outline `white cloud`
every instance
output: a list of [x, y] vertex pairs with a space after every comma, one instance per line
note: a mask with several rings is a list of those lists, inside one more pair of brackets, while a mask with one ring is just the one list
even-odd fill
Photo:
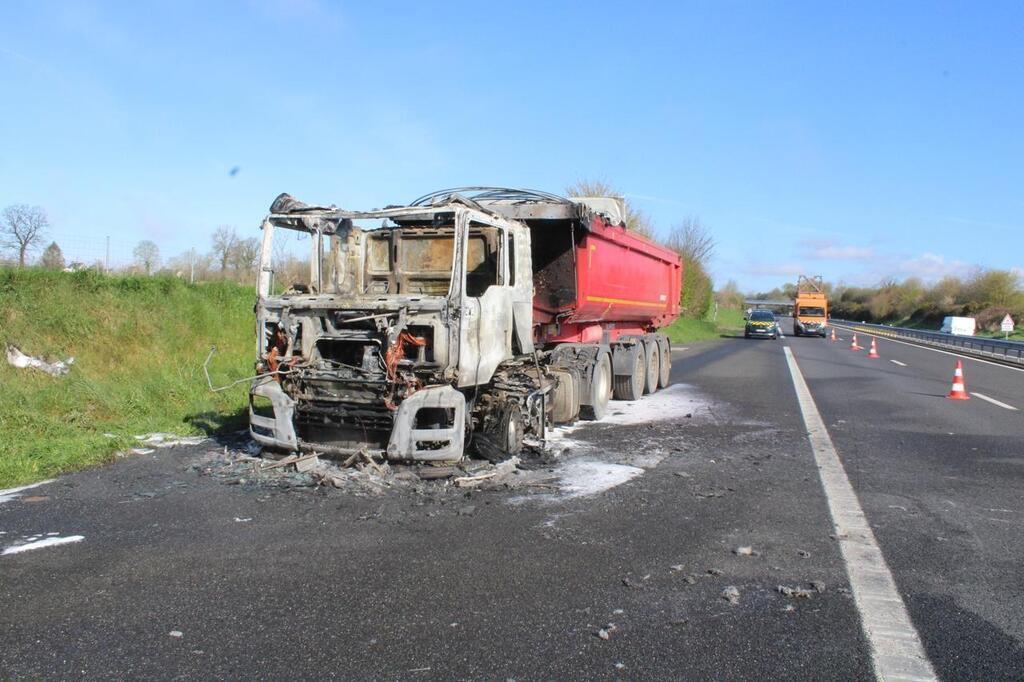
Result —
[[789, 263], [771, 264], [773, 263], [765, 263], [763, 264], [749, 264], [741, 268], [741, 272], [746, 275], [755, 276], [776, 276], [795, 277], [799, 274], [803, 273], [805, 268], [799, 264]]
[[971, 264], [958, 260], [948, 260], [944, 256], [930, 252], [926, 252], [918, 256], [904, 259], [898, 262], [894, 269], [896, 274], [902, 277], [918, 277], [927, 281], [933, 281], [949, 275], [963, 277], [969, 274], [975, 268]]
[[827, 241], [807, 240], [801, 244], [803, 256], [810, 259], [837, 260], [870, 260], [876, 257], [874, 250], [868, 247], [862, 247], [850, 245], [843, 245], [831, 240]]

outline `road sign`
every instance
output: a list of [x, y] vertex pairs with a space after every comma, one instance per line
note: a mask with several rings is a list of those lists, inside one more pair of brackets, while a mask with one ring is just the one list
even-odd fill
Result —
[[1008, 334], [1013, 332], [1015, 327], [1014, 322], [1010, 315], [1006, 314], [1001, 323], [1001, 329], [1008, 338]]

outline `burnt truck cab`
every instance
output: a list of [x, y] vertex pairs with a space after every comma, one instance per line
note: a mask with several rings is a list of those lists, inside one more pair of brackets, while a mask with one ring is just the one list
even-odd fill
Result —
[[[519, 453], [526, 435], [543, 442], [546, 425], [601, 419], [611, 398], [634, 401], [669, 384], [672, 345], [659, 329], [678, 316], [682, 268], [679, 255], [628, 230], [621, 201], [604, 197], [566, 198], [534, 190], [470, 187], [430, 193], [408, 205], [364, 212], [304, 204], [285, 194], [276, 198], [264, 223], [256, 302], [256, 352], [258, 375], [250, 390], [250, 431], [256, 442], [271, 448], [339, 456], [365, 455], [382, 460], [452, 462], [462, 459], [468, 443], [482, 457], [496, 461]], [[301, 241], [309, 259], [304, 269], [295, 270], [297, 262], [288, 239]]]
[[[458, 196], [448, 196], [443, 203], [358, 212], [304, 204], [283, 193], [275, 200], [262, 224], [262, 245], [257, 286], [257, 366], [264, 373], [252, 383], [250, 394], [250, 433], [261, 445], [291, 451], [303, 450], [335, 455], [365, 454], [393, 460], [457, 461], [463, 454], [474, 387], [491, 382], [499, 365], [534, 351], [531, 334], [533, 289], [528, 228]], [[296, 287], [275, 280], [274, 237], [278, 230], [297, 231], [309, 240], [309, 283]], [[523, 381], [522, 415], [508, 429], [543, 428], [543, 395], [548, 387]]]

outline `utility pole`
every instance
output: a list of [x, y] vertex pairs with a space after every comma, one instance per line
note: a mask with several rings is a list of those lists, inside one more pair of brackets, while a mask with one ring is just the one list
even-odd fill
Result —
[[110, 266], [109, 267], [110, 245], [110, 239], [109, 234], [106, 238], [105, 261], [104, 270], [105, 274], [109, 274]]

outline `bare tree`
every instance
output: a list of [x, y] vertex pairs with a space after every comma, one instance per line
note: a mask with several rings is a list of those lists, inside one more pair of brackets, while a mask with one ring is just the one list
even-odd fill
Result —
[[706, 267], [716, 245], [714, 238], [697, 216], [687, 216], [679, 224], [672, 228], [666, 244], [686, 260], [690, 262], [696, 262]]
[[238, 241], [238, 237], [234, 228], [226, 225], [217, 228], [212, 238], [213, 244], [213, 254], [215, 258], [219, 263], [222, 277], [226, 276], [227, 269]]
[[144, 269], [147, 275], [151, 274], [152, 270], [159, 264], [159, 249], [154, 242], [148, 240], [144, 240], [139, 242], [133, 251], [133, 256], [137, 264]]
[[41, 267], [48, 269], [61, 270], [65, 267], [65, 260], [59, 246], [55, 241], [46, 247], [41, 257], [40, 262]]
[[580, 179], [565, 189], [569, 197], [607, 197], [621, 199], [625, 206], [625, 223], [628, 228], [650, 238], [654, 238], [654, 226], [647, 214], [631, 205], [624, 195], [616, 190], [607, 183], [599, 180], [586, 180]]
[[43, 242], [45, 230], [49, 227], [49, 221], [42, 207], [18, 204], [9, 206], [4, 209], [0, 223], [0, 246], [17, 250], [19, 267], [24, 267], [27, 253]]
[[735, 280], [729, 279], [722, 288], [715, 292], [715, 300], [721, 305], [726, 307], [737, 308], [743, 307], [744, 297], [740, 291], [738, 285]]
[[243, 275], [247, 277], [252, 275], [257, 260], [259, 256], [261, 245], [260, 240], [253, 238], [239, 239], [236, 243], [231, 256], [232, 265], [237, 275]]
[[175, 276], [186, 279], [191, 283], [198, 281], [209, 280], [212, 267], [212, 255], [199, 253], [195, 248], [191, 248], [183, 253], [168, 260], [167, 267]]

